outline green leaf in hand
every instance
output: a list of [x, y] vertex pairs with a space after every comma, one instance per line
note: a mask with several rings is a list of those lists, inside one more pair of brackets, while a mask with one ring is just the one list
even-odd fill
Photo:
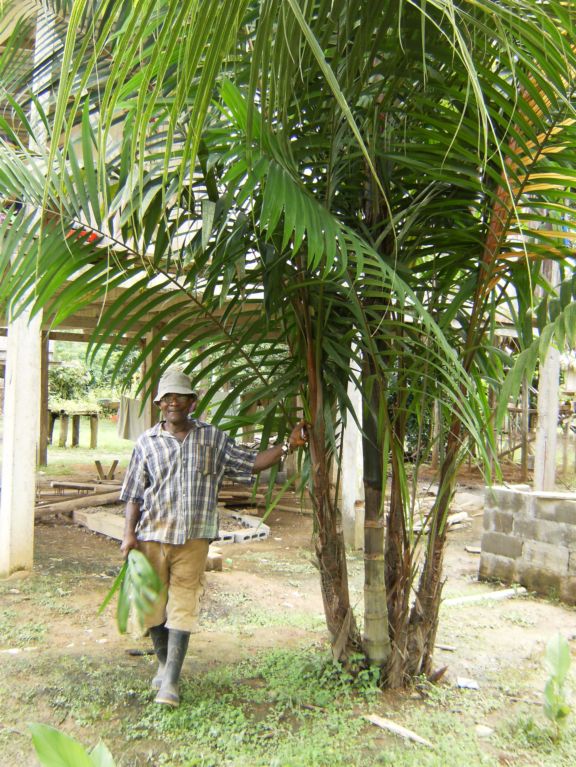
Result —
[[99, 614], [108, 604], [117, 590], [118, 598], [116, 618], [120, 633], [126, 633], [129, 615], [132, 609], [139, 624], [142, 625], [144, 617], [151, 611], [158, 597], [162, 593], [163, 586], [158, 575], [143, 553], [133, 548], [129, 553], [128, 557], [105, 598], [99, 608]]

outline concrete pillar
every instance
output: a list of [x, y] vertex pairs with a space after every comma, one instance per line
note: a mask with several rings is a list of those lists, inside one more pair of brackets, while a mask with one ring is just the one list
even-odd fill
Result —
[[[533, 490], [538, 491], [555, 490], [557, 437], [559, 408], [560, 354], [558, 349], [552, 346], [547, 351], [545, 357], [540, 364], [538, 388], [537, 421], [533, 483]], [[547, 261], [542, 264], [542, 274], [553, 288], [560, 283], [559, 265], [555, 262]]]
[[[343, 434], [341, 483], [341, 505], [343, 530], [346, 546], [355, 550], [362, 550], [364, 542], [364, 498], [362, 438], [360, 429], [353, 418], [349, 415]], [[348, 395], [353, 405], [359, 421], [361, 422], [362, 404], [361, 394], [357, 387], [351, 382], [348, 386]]]
[[538, 388], [538, 417], [536, 435], [533, 486], [534, 491], [550, 491], [555, 489], [557, 440], [559, 401], [560, 354], [556, 348], [549, 348], [545, 360], [541, 363]]
[[9, 324], [6, 365], [1, 495], [0, 506], [0, 576], [6, 576], [18, 570], [30, 570], [33, 564], [35, 484], [36, 460], [39, 436], [40, 400], [41, 316], [30, 319], [29, 314], [25, 313]]
[[[9, 318], [5, 385], [1, 496], [0, 501], [0, 576], [31, 568], [33, 564], [34, 514], [36, 487], [36, 462], [39, 449], [41, 393], [41, 368], [42, 350], [40, 313], [33, 318], [26, 310], [15, 319]], [[32, 89], [47, 111], [50, 91], [45, 89], [51, 72], [40, 64], [53, 53], [57, 40], [55, 33], [54, 16], [48, 9], [40, 9], [37, 18], [34, 55], [35, 73]], [[42, 152], [47, 140], [46, 130], [34, 102], [30, 111], [30, 123], [33, 128], [30, 144], [32, 152]]]

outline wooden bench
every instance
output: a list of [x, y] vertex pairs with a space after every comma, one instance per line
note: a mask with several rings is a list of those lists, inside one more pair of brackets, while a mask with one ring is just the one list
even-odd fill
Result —
[[84, 411], [69, 413], [63, 410], [49, 410], [48, 443], [53, 445], [53, 434], [55, 421], [59, 419], [60, 423], [60, 429], [58, 443], [58, 447], [66, 447], [68, 439], [68, 435], [70, 420], [72, 420], [72, 447], [77, 447], [79, 444], [80, 422], [80, 417], [85, 417], [89, 418], [90, 428], [90, 449], [94, 449], [97, 447], [98, 431], [98, 422], [99, 416], [97, 411]]

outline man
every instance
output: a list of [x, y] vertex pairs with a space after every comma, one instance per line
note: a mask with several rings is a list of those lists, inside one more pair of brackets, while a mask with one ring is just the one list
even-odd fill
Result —
[[160, 380], [155, 402], [161, 409], [162, 421], [138, 437], [119, 497], [126, 502], [125, 530], [121, 550], [125, 558], [134, 547], [143, 552], [157, 572], [165, 588], [154, 609], [145, 619], [160, 666], [151, 684], [157, 690], [156, 703], [179, 706], [178, 683], [191, 632], [196, 628], [209, 543], [218, 537], [217, 495], [223, 477], [250, 483], [252, 475], [278, 463], [292, 450], [307, 444], [306, 424], [299, 423], [284, 442], [259, 453], [239, 445], [218, 428], [188, 417], [195, 406], [197, 395], [191, 388], [190, 379], [180, 370], [170, 368]]

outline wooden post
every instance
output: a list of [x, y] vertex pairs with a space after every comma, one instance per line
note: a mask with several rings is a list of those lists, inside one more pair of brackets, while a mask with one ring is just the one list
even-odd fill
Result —
[[569, 441], [570, 429], [571, 417], [567, 416], [563, 425], [563, 453], [562, 470], [565, 475], [568, 470], [568, 461]]
[[49, 357], [49, 332], [43, 331], [41, 337], [40, 387], [40, 430], [38, 450], [38, 465], [43, 466], [47, 466], [50, 420], [50, 414], [48, 408], [48, 379]]
[[76, 414], [72, 414], [72, 447], [79, 447], [80, 423], [80, 415]]
[[521, 478], [524, 483], [528, 478], [528, 463], [529, 443], [528, 439], [529, 427], [529, 383], [525, 378], [522, 385], [522, 390], [521, 394], [522, 398], [521, 427]]
[[[244, 444], [253, 442], [255, 438], [255, 427], [251, 424], [242, 427], [241, 432], [241, 440]], [[247, 409], [247, 414], [251, 415], [257, 412], [257, 404], [253, 404]], [[244, 395], [241, 395], [241, 400], [245, 400]]]
[[60, 416], [60, 430], [58, 446], [61, 447], [66, 447], [67, 439], [68, 435], [69, 417], [67, 413], [61, 411]]
[[158, 415], [159, 411], [153, 400], [153, 397], [156, 391], [159, 376], [157, 368], [157, 361], [161, 350], [156, 346], [152, 348], [151, 344], [154, 334], [148, 333], [144, 339], [140, 339], [143, 350], [152, 349], [145, 358], [142, 368], [142, 375], [143, 379], [148, 373], [151, 373], [151, 381], [147, 387], [152, 392], [152, 396], [148, 397], [144, 402], [143, 408], [145, 417], [144, 422], [146, 428], [150, 428], [154, 424], [158, 422]]
[[49, 420], [48, 429], [48, 444], [53, 444], [53, 437], [54, 425], [56, 420], [58, 416], [55, 412], [51, 411], [48, 414], [48, 422]]
[[90, 420], [90, 449], [94, 449], [97, 447], [98, 437], [98, 414], [92, 414], [89, 416]]

